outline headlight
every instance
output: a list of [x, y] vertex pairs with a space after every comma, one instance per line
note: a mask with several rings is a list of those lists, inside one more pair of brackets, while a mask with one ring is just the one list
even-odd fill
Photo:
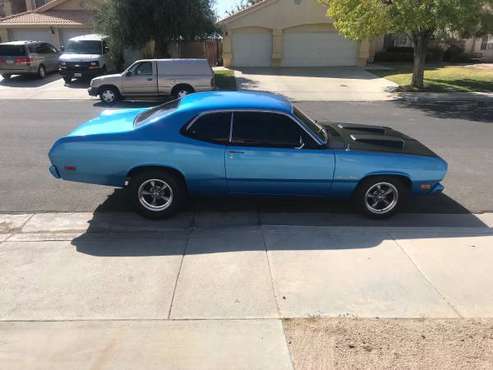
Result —
[[65, 62], [61, 62], [60, 65], [62, 66], [66, 66], [67, 63]]
[[99, 62], [98, 61], [94, 61], [89, 64], [92, 66], [99, 66]]

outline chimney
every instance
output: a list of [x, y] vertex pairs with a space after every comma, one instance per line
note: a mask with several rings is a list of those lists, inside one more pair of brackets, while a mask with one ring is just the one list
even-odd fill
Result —
[[25, 0], [26, 8], [27, 11], [32, 11], [34, 7], [33, 6], [33, 0]]

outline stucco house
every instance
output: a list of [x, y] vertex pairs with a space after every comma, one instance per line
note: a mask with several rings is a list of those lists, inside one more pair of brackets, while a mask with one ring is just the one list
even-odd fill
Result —
[[380, 48], [383, 41], [364, 41], [358, 42], [347, 39], [335, 30], [330, 19], [326, 15], [326, 8], [315, 0], [264, 0], [240, 12], [222, 20], [217, 24], [223, 29], [223, 59], [225, 66], [242, 67], [291, 67], [304, 66], [308, 67], [365, 65], [371, 60], [374, 54], [374, 50]]
[[91, 33], [93, 32], [93, 21], [95, 13], [95, 9], [101, 4], [102, 0], [51, 0], [40, 7], [15, 14], [0, 19], [0, 38], [2, 42], [18, 40], [33, 40], [49, 42], [56, 46], [64, 45], [68, 39], [80, 35]]

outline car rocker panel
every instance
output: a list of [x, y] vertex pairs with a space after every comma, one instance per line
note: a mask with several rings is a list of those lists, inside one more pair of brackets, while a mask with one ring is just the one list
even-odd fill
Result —
[[50, 171], [54, 176], [65, 180], [118, 187], [128, 186], [138, 211], [146, 216], [156, 218], [168, 216], [179, 210], [180, 203], [187, 195], [222, 195], [233, 194], [283, 196], [322, 196], [348, 199], [353, 197], [363, 212], [372, 217], [387, 217], [395, 212], [409, 194], [427, 194], [443, 191], [441, 183], [447, 171], [447, 163], [419, 142], [387, 127], [334, 123], [317, 124], [282, 97], [265, 93], [216, 91], [193, 94], [176, 101], [151, 109], [130, 109], [106, 111], [96, 118], [87, 122], [55, 143], [49, 154], [52, 165]]

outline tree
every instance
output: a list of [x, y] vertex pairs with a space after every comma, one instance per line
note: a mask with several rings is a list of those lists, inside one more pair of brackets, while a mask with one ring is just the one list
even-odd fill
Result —
[[411, 87], [420, 89], [424, 88], [424, 71], [426, 55], [430, 41], [451, 34], [477, 33], [492, 26], [491, 15], [493, 0], [319, 0], [328, 7], [327, 15], [333, 19], [335, 28], [350, 39], [359, 40], [381, 36], [388, 33], [405, 33], [412, 40], [414, 47], [414, 62]]
[[248, 8], [263, 0], [243, 0], [238, 4], [237, 4], [225, 13], [229, 16], [231, 16]]
[[115, 54], [123, 55], [123, 48], [129, 46], [141, 49], [148, 41], [154, 41], [155, 45], [154, 52], [154, 57], [168, 57], [167, 47], [170, 41], [183, 40], [192, 40], [208, 36], [216, 32], [215, 23], [215, 17], [212, 7], [212, 0], [106, 0], [96, 15], [96, 28], [101, 32], [110, 36], [110, 50]]

